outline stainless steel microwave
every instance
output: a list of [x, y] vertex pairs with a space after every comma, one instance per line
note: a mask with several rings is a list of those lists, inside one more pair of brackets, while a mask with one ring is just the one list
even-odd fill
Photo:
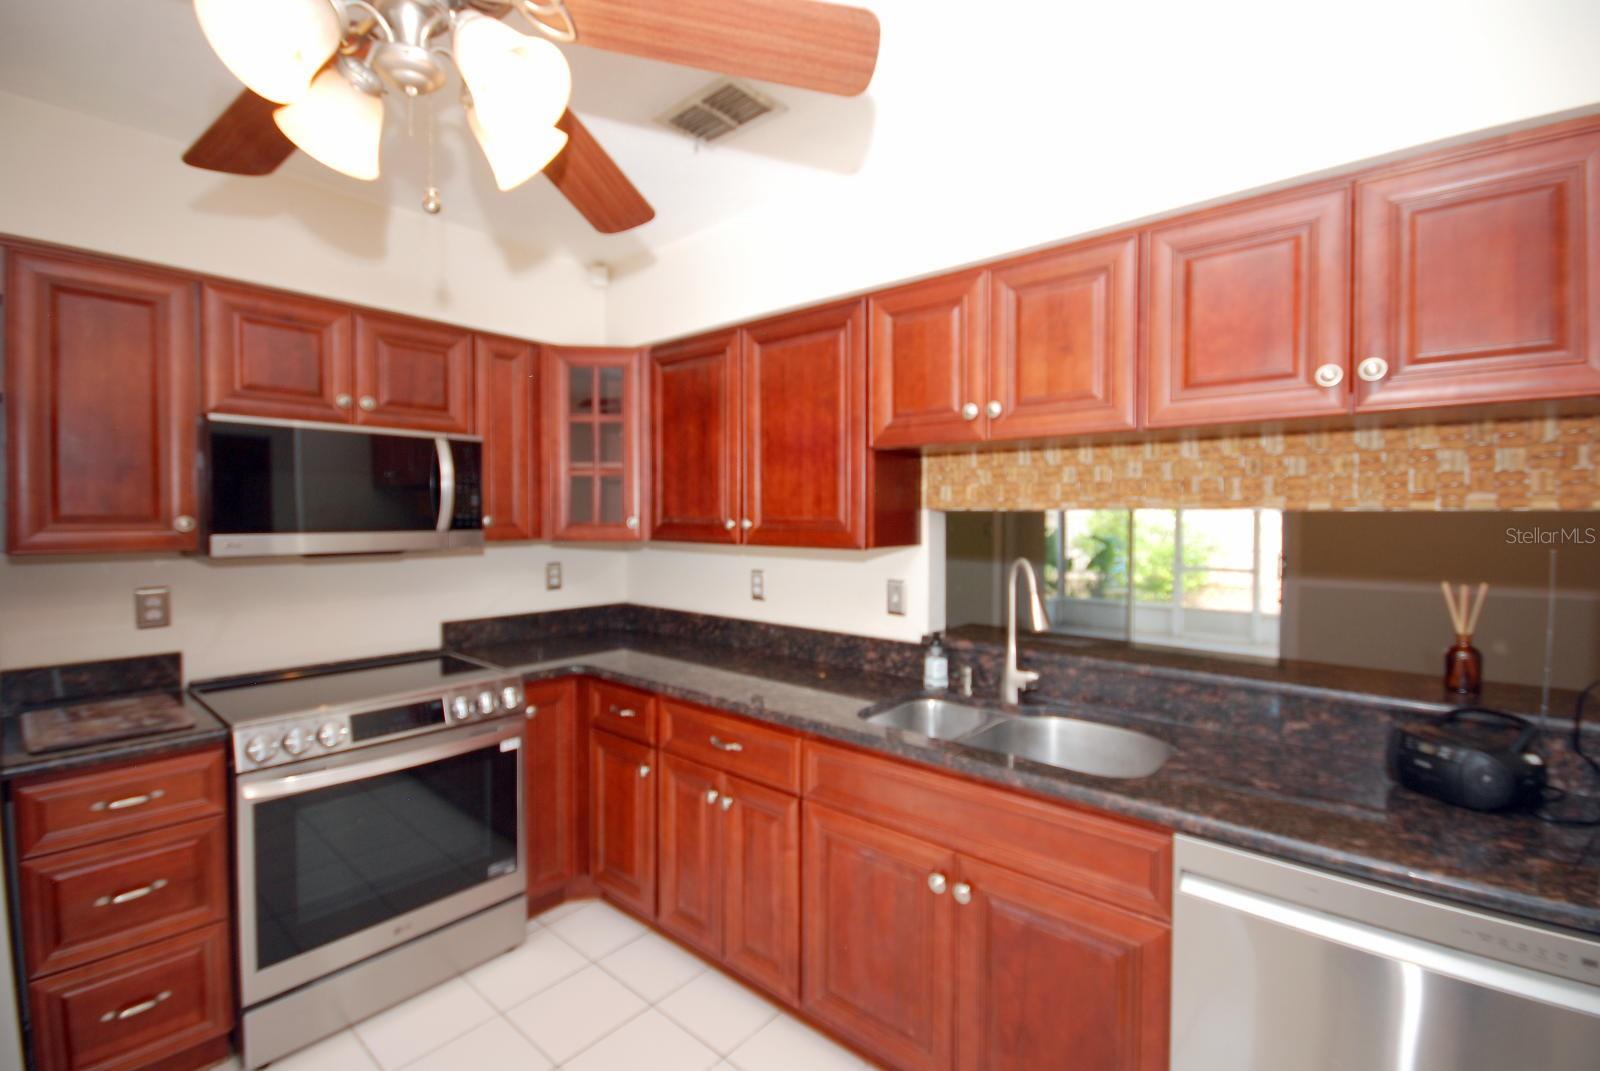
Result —
[[239, 557], [377, 553], [481, 546], [483, 542], [482, 501], [482, 442], [476, 437], [213, 414], [207, 416], [206, 478], [208, 551], [212, 557]]

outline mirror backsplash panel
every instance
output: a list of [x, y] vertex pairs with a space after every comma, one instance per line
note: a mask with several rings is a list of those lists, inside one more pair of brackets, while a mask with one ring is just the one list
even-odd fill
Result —
[[1083, 445], [1069, 444], [928, 455], [923, 460], [923, 507], [943, 511], [1019, 511], [1070, 508], [1262, 508], [1311, 511], [1400, 510], [1600, 510], [1600, 414], [1364, 428], [1246, 433], [1214, 437]]

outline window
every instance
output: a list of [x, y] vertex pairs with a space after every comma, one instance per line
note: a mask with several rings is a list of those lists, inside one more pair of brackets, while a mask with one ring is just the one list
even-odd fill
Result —
[[1202, 510], [1059, 510], [1044, 515], [1044, 577], [1053, 630], [1070, 634], [1131, 639], [1138, 642], [1277, 657], [1281, 603], [1282, 512], [1257, 509], [1206, 509]]

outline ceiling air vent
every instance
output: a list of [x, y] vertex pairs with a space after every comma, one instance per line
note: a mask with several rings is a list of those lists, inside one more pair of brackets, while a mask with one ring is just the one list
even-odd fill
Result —
[[780, 114], [784, 109], [782, 104], [739, 82], [723, 79], [711, 84], [658, 117], [658, 122], [699, 141], [708, 142], [719, 140], [735, 132]]

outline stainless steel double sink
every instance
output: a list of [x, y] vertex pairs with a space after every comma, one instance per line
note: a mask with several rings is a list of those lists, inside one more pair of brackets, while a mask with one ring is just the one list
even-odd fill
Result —
[[860, 715], [867, 722], [938, 740], [948, 740], [972, 748], [1015, 757], [1066, 770], [1109, 778], [1140, 778], [1156, 773], [1172, 754], [1172, 746], [1147, 734], [1076, 718], [1048, 714], [1022, 715], [992, 711], [940, 698], [918, 698], [881, 709], [869, 708]]

